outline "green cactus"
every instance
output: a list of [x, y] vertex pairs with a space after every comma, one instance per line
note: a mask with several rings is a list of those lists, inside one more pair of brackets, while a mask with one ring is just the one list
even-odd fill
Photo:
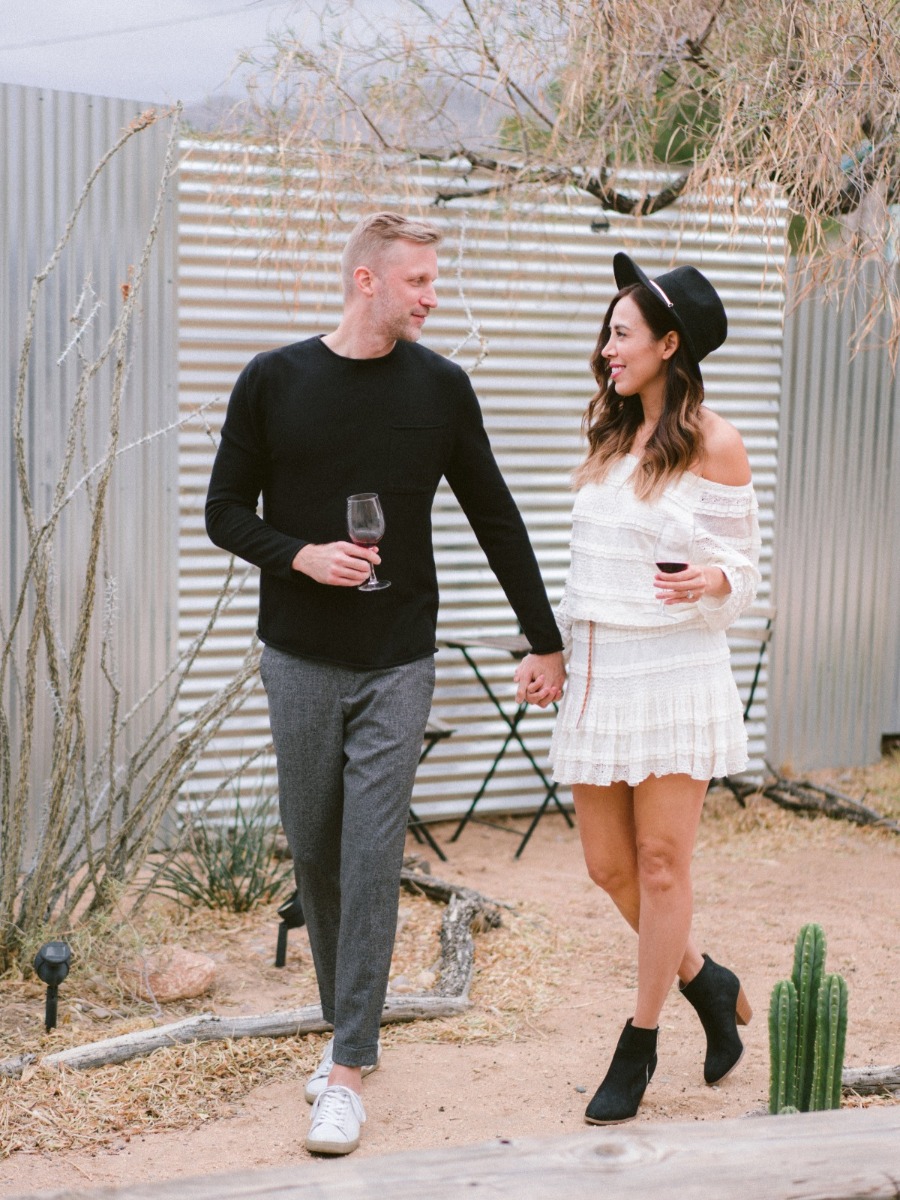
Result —
[[848, 992], [846, 981], [840, 974], [827, 974], [823, 978], [818, 998], [814, 1055], [814, 1068], [809, 1110], [814, 1111], [839, 1108], [841, 1103], [841, 1079], [844, 1055], [847, 1022]]
[[798, 997], [796, 988], [791, 980], [782, 980], [775, 985], [771, 997], [769, 1013], [770, 1060], [770, 1086], [769, 1109], [772, 1114], [777, 1114], [796, 1105], [796, 1072], [798, 1017]]
[[792, 980], [798, 996], [798, 1018], [796, 1060], [795, 1102], [801, 1111], [809, 1111], [813, 1077], [815, 1036], [818, 999], [824, 967], [826, 944], [824, 932], [819, 924], [809, 923], [802, 927], [796, 939]]

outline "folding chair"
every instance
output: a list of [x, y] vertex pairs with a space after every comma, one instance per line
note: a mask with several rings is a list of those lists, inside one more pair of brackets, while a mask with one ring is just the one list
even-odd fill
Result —
[[543, 788], [543, 798], [513, 857], [519, 858], [538, 824], [552, 803], [564, 818], [570, 828], [575, 827], [572, 819], [557, 794], [558, 784], [548, 778], [523, 737], [522, 724], [529, 707], [527, 703], [516, 704], [513, 710], [512, 703], [504, 704], [492, 687], [488, 678], [480, 669], [472, 651], [487, 650], [508, 654], [515, 660], [521, 660], [530, 650], [528, 640], [521, 633], [517, 635], [502, 635], [445, 639], [438, 644], [460, 651], [486, 694], [506, 726], [507, 732], [466, 812], [461, 819], [449, 840], [454, 843], [471, 820], [506, 832], [517, 833], [517, 831], [475, 815], [476, 808], [486, 791], [502, 759], [515, 742], [528, 762]]
[[[750, 685], [743, 710], [743, 718], [745, 723], [749, 720], [753, 705], [767, 649], [772, 636], [776, 610], [772, 606], [754, 605], [744, 615], [742, 621], [750, 622], [749, 626], [740, 625], [728, 631], [731, 642], [748, 643], [758, 646], [758, 652]], [[718, 785], [728, 788], [742, 807], [746, 806], [745, 796], [752, 790], [748, 784], [730, 776], [712, 779], [709, 786]]]
[[[424, 736], [424, 745], [419, 761], [420, 765], [427, 757], [437, 743], [452, 736], [455, 730], [431, 713], [428, 720]], [[420, 844], [427, 843], [436, 854], [441, 861], [447, 861], [447, 857], [435, 840], [425, 824], [411, 806], [409, 816], [408, 826], [416, 839]]]

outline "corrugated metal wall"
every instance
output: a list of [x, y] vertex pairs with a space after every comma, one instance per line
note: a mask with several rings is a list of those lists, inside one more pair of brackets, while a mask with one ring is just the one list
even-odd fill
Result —
[[[5, 237], [0, 261], [0, 352], [3, 386], [0, 390], [0, 546], [0, 610], [7, 628], [27, 546], [16, 481], [12, 429], [17, 372], [32, 279], [50, 257], [92, 169], [144, 106], [137, 103], [0, 84], [0, 226]], [[37, 518], [41, 521], [49, 512], [81, 368], [74, 341], [73, 314], [84, 292], [82, 314], [97, 309], [79, 344], [90, 358], [105, 343], [121, 309], [121, 290], [142, 250], [155, 206], [170, 127], [166, 121], [135, 136], [99, 176], [55, 272], [46, 281], [39, 304], [27, 388], [25, 440]], [[115, 643], [124, 704], [129, 705], [163, 674], [175, 645], [177, 546], [174, 518], [178, 441], [170, 435], [121, 458], [109, 507], [108, 562], [121, 618]], [[175, 202], [172, 195], [135, 324], [120, 446], [176, 420]], [[55, 546], [55, 592], [63, 654], [72, 631], [86, 553], [86, 506], [81, 497], [61, 523]], [[75, 458], [70, 485], [98, 460], [107, 440], [111, 369], [109, 362], [90, 387], [87, 442]], [[99, 724], [108, 708], [108, 690], [98, 661], [91, 660], [85, 684], [85, 712]], [[44, 710], [37, 736], [34, 779], [42, 779], [49, 755], [50, 713]], [[13, 692], [6, 697], [16, 718]]]
[[[676, 233], [671, 212], [638, 223], [610, 215], [608, 229], [592, 232], [592, 222], [605, 223], [599, 209], [576, 201], [538, 207], [521, 204], [510, 223], [492, 205], [427, 211], [447, 232], [441, 258], [440, 306], [427, 325], [426, 344], [449, 354], [467, 337], [470, 309], [488, 349], [473, 378], [496, 455], [528, 524], [552, 601], [559, 598], [567, 566], [571, 470], [580, 457], [580, 421], [593, 384], [587, 364], [605, 307], [614, 290], [611, 268], [613, 251], [626, 248], [653, 274], [676, 260], [700, 264], [720, 290], [729, 313], [730, 339], [704, 370], [711, 405], [737, 423], [746, 437], [761, 502], [764, 543], [762, 600], [768, 595], [781, 378], [782, 291], [773, 265], [784, 251], [781, 215], [776, 205], [767, 224], [747, 220], [741, 243], [725, 246], [725, 220], [704, 230], [706, 211]], [[182, 412], [213, 401], [208, 420], [218, 429], [232, 383], [245, 362], [259, 350], [333, 329], [339, 314], [338, 254], [358, 213], [351, 207], [327, 228], [322, 250], [297, 282], [290, 268], [265, 267], [265, 229], [278, 219], [278, 197], [268, 190], [263, 156], [201, 142], [190, 146], [180, 177], [180, 388]], [[414, 796], [418, 812], [434, 815], [456, 811], [475, 793], [505, 729], [456, 651], [439, 652], [435, 711], [458, 732], [436, 748], [420, 771]], [[439, 491], [433, 520], [442, 599], [439, 636], [515, 631], [514, 617], [450, 491]], [[209, 435], [196, 424], [184, 428], [181, 439], [181, 636], [190, 638], [203, 620], [228, 560], [206, 540], [202, 506], [213, 455]], [[235, 667], [256, 622], [255, 580], [213, 641], [192, 699], [196, 703]], [[265, 699], [261, 691], [204, 762], [195, 780], [199, 791], [210, 790], [223, 771], [268, 736]], [[483, 809], [528, 807], [542, 796], [524, 757], [510, 753], [493, 781]], [[546, 755], [553, 714], [532, 710], [522, 729], [540, 761]], [[485, 672], [508, 699], [512, 694], [510, 659], [484, 653]], [[745, 648], [734, 652], [739, 678], [746, 684], [754, 655]], [[755, 765], [760, 767], [765, 728], [760, 720], [752, 728]], [[229, 182], [246, 163], [258, 173], [259, 185]], [[457, 358], [471, 368], [479, 352], [474, 337], [464, 345]]]
[[[837, 303], [814, 298], [800, 302], [786, 323], [781, 463], [776, 522], [777, 542], [773, 587], [778, 608], [777, 635], [773, 642], [769, 707], [769, 741], [774, 763], [801, 769], [865, 764], [878, 759], [882, 734], [900, 731], [900, 552], [900, 378], [893, 373], [886, 347], [889, 318], [885, 312], [860, 353], [850, 358], [854, 336], [874, 294], [875, 279], [865, 279]], [[799, 293], [802, 277], [793, 277], [794, 291]]]

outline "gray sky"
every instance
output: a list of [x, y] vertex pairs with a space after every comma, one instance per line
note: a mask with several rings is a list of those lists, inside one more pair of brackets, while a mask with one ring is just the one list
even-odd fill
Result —
[[[2, 0], [0, 7], [0, 82], [12, 83], [163, 103], [181, 100], [188, 104], [241, 92], [240, 82], [228, 78], [241, 49], [265, 46], [267, 35], [289, 24], [301, 36], [315, 28], [316, 20], [309, 0], [171, 0], [149, 5], [123, 4], [121, 0]], [[360, 8], [380, 8], [379, 0], [363, 0]]]

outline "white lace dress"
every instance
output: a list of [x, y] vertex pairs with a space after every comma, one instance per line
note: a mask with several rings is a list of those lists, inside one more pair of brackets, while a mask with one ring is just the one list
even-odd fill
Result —
[[[738, 772], [747, 766], [747, 739], [725, 631], [754, 600], [759, 579], [758, 507], [752, 484], [737, 487], [711, 482], [688, 471], [653, 502], [637, 499], [630, 480], [638, 460], [629, 455], [613, 464], [603, 483], [583, 486], [574, 503], [571, 548], [571, 564], [557, 618], [569, 658], [568, 681], [549, 751], [555, 781], [603, 785], [620, 780], [633, 785], [650, 775], [685, 774], [700, 780]], [[664, 608], [654, 595], [654, 546], [662, 522], [676, 522], [693, 540], [692, 562], [720, 567], [731, 584], [728, 596]]]

